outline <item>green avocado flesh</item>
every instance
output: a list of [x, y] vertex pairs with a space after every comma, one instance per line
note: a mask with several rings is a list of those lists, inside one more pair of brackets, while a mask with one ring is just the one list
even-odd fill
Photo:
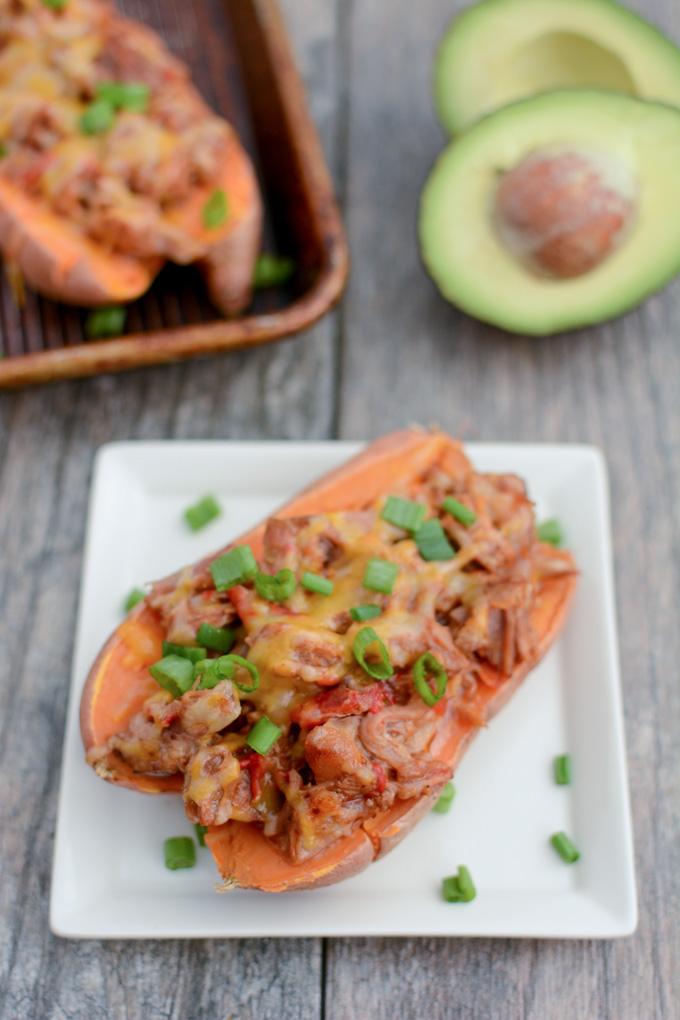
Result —
[[455, 19], [444, 35], [437, 54], [434, 73], [434, 96], [440, 120], [447, 132], [454, 135], [497, 107], [544, 91], [567, 88], [593, 88], [623, 93], [680, 106], [680, 49], [645, 20], [611, 0], [483, 0]]
[[[542, 94], [510, 105], [481, 120], [443, 151], [429, 176], [420, 201], [419, 232], [422, 258], [435, 282], [446, 299], [478, 319], [524, 335], [546, 335], [603, 321], [630, 309], [680, 272], [680, 204], [677, 197], [680, 168], [680, 109], [615, 93], [570, 90]], [[501, 241], [492, 214], [501, 176], [532, 155], [554, 150], [606, 156], [636, 185], [635, 213], [619, 245], [593, 269], [579, 276], [558, 279], [535, 273]]]

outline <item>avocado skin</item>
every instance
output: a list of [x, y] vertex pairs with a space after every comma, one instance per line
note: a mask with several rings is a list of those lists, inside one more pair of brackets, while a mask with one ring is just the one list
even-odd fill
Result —
[[[450, 303], [481, 321], [521, 336], [546, 336], [597, 324], [625, 313], [662, 288], [680, 272], [680, 208], [673, 198], [680, 157], [680, 109], [670, 105], [644, 101], [617, 93], [572, 89], [547, 93], [519, 101], [487, 115], [443, 150], [430, 173], [421, 196], [418, 229], [422, 261], [441, 293]], [[531, 133], [535, 126], [568, 124], [576, 140], [589, 119], [595, 123], [590, 129], [602, 150], [608, 139], [629, 130], [642, 168], [641, 188], [661, 196], [653, 217], [641, 212], [644, 244], [634, 231], [622, 244], [622, 257], [581, 278], [557, 281], [541, 280], [503, 250], [488, 215], [490, 193], [476, 209], [467, 183], [483, 172], [479, 152], [492, 151], [520, 134], [527, 139], [525, 149], [518, 149], [516, 162], [532, 150]], [[490, 175], [498, 170], [492, 155], [487, 168]], [[663, 152], [663, 164], [655, 170], [656, 152]], [[559, 133], [550, 142], [561, 144]]]

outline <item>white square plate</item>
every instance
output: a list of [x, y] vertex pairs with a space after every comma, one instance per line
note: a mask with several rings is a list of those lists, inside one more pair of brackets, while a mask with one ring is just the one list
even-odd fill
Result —
[[[191, 832], [179, 797], [148, 797], [102, 783], [84, 763], [78, 724], [79, 697], [86, 673], [104, 639], [120, 620], [122, 598], [130, 588], [211, 552], [266, 515], [292, 493], [356, 451], [357, 443], [142, 442], [111, 444], [98, 453], [93, 482], [63, 764], [51, 897], [51, 929], [70, 937], [170, 937], [402, 935], [482, 935], [552, 937], [610, 937], [632, 933], [636, 924], [636, 902], [618, 665], [605, 466], [599, 451], [582, 445], [468, 444], [469, 455], [480, 470], [513, 471], [525, 478], [541, 517], [558, 516], [582, 572], [573, 608], [564, 635], [507, 706], [473, 744], [456, 774], [457, 797], [449, 814], [428, 816], [392, 853], [355, 878], [322, 890], [273, 896], [251, 891], [216, 892], [217, 875], [208, 850], [201, 850], [195, 869], [172, 872], [164, 868], [162, 846], [165, 837]], [[225, 515], [195, 535], [181, 522], [182, 509], [209, 491], [221, 499]], [[470, 904], [446, 904], [439, 896], [441, 878], [468, 864], [479, 894]], [[583, 854], [577, 865], [566, 866], [547, 843], [550, 833], [567, 830]], [[555, 786], [550, 772], [554, 755], [570, 752], [574, 776], [570, 787]]]

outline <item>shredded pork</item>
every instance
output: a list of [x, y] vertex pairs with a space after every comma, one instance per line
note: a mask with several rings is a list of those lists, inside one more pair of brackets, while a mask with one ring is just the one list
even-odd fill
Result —
[[[323, 575], [333, 582], [332, 595], [317, 595], [299, 585], [283, 604], [262, 599], [250, 583], [215, 592], [208, 565], [202, 564], [156, 585], [148, 600], [171, 640], [194, 644], [200, 622], [237, 629], [236, 650], [259, 670], [259, 688], [246, 693], [227, 680], [212, 690], [193, 689], [175, 700], [162, 693], [149, 700], [127, 729], [90, 755], [99, 762], [115, 752], [138, 772], [184, 773], [184, 798], [189, 819], [214, 826], [233, 818], [261, 824], [264, 832], [292, 861], [304, 861], [393, 804], [436, 792], [450, 776], [450, 766], [433, 752], [441, 713], [459, 713], [461, 718], [475, 719], [477, 690], [498, 683], [531, 655], [536, 644], [531, 621], [538, 585], [547, 577], [570, 568], [571, 563], [537, 540], [533, 509], [522, 482], [513, 475], [483, 475], [456, 465], [455, 471], [439, 466], [402, 496], [423, 502], [430, 516], [438, 516], [455, 552], [452, 559], [424, 561], [412, 536], [380, 518], [384, 501], [359, 511], [268, 522], [261, 567], [271, 573], [288, 568], [299, 580], [304, 570]], [[392, 675], [377, 680], [358, 663], [352, 648], [357, 634], [367, 624], [375, 630], [388, 652]], [[414, 663], [427, 651], [442, 665], [446, 675], [445, 695], [432, 706], [421, 697], [413, 681]], [[377, 557], [394, 563], [399, 570], [391, 594], [367, 591], [362, 583], [368, 560]], [[258, 754], [247, 744], [247, 734], [264, 715], [281, 728], [281, 736], [265, 754]], [[476, 520], [467, 527], [440, 509], [446, 496], [453, 496], [475, 512]], [[379, 607], [380, 614], [364, 623], [353, 620], [349, 608], [369, 602]]]

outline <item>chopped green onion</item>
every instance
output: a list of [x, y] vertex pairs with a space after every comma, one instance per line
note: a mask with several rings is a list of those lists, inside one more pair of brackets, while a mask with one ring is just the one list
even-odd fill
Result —
[[334, 585], [332, 581], [322, 576], [312, 572], [306, 571], [302, 574], [301, 583], [304, 588], [315, 593], [327, 596], [333, 592]]
[[197, 689], [211, 689], [217, 686], [225, 678], [221, 676], [216, 665], [218, 659], [208, 659], [206, 658], [194, 664], [193, 671], [193, 678], [195, 683], [197, 680]]
[[451, 807], [456, 794], [456, 789], [453, 783], [449, 782], [443, 787], [438, 799], [434, 805], [432, 810], [437, 813], [444, 814], [448, 812]]
[[476, 890], [467, 866], [461, 865], [456, 875], [445, 878], [442, 882], [442, 897], [448, 902], [470, 902], [474, 900], [476, 896]]
[[251, 580], [255, 577], [258, 571], [256, 560], [249, 545], [235, 547], [221, 556], [209, 566], [216, 590], [221, 591]]
[[223, 656], [216, 660], [219, 665], [219, 669], [223, 670], [227, 678], [233, 679], [236, 673], [236, 669], [239, 667], [250, 674], [252, 681], [250, 684], [240, 683], [234, 679], [235, 686], [243, 693], [251, 693], [258, 689], [260, 680], [259, 671], [255, 664], [238, 655], [231, 654]]
[[126, 110], [141, 113], [146, 112], [149, 103], [150, 89], [148, 85], [140, 82], [128, 82], [108, 81], [99, 83], [96, 88], [96, 97], [111, 104], [115, 110]]
[[548, 519], [537, 526], [537, 534], [539, 541], [556, 546], [559, 546], [562, 542], [563, 538], [561, 524], [557, 519]]
[[184, 512], [184, 518], [188, 526], [195, 531], [199, 530], [221, 514], [222, 510], [220, 505], [213, 495], [207, 495], [196, 503], [189, 507]]
[[259, 596], [273, 602], [283, 602], [295, 591], [296, 581], [294, 573], [289, 568], [285, 568], [272, 575], [259, 573], [255, 576], [254, 585]]
[[67, 4], [67, 0], [42, 0], [43, 5], [47, 7], [57, 11], [65, 9]]
[[[429, 706], [435, 705], [445, 694], [448, 678], [445, 668], [432, 653], [427, 652], [421, 655], [413, 665], [413, 683], [422, 700]], [[434, 683], [434, 691], [431, 686], [430, 678]]]
[[80, 118], [80, 127], [81, 133], [88, 135], [94, 135], [103, 133], [109, 130], [113, 125], [115, 118], [115, 110], [111, 103], [102, 99], [96, 99], [86, 107]]
[[464, 902], [471, 902], [476, 897], [476, 890], [469, 871], [466, 866], [462, 865], [458, 867], [457, 879], [459, 888]]
[[569, 785], [571, 782], [571, 759], [569, 755], [561, 755], [554, 758], [554, 776], [556, 784], [561, 785]]
[[423, 522], [428, 509], [424, 504], [389, 495], [380, 515], [382, 519], [395, 526], [411, 532], [417, 531]]
[[563, 861], [567, 863], [573, 863], [579, 860], [581, 854], [567, 835], [563, 832], [556, 832], [550, 838], [550, 842]]
[[205, 834], [208, 830], [208, 827], [195, 822], [194, 827], [198, 844], [202, 847], [206, 847], [205, 838]]
[[8, 154], [8, 149], [5, 143], [1, 142], [0, 143], [0, 159], [5, 158]]
[[453, 497], [447, 497], [442, 504], [442, 509], [453, 517], [462, 524], [467, 527], [475, 523], [477, 519], [476, 513], [470, 508]]
[[399, 565], [386, 560], [378, 558], [371, 558], [367, 563], [363, 579], [363, 587], [386, 594], [391, 594], [397, 576], [399, 571]]
[[168, 656], [172, 655], [187, 659], [192, 663], [195, 663], [205, 659], [206, 655], [206, 647], [186, 646], [173, 643], [164, 640], [162, 646], [163, 655]]
[[295, 264], [292, 259], [282, 256], [278, 256], [268, 253], [261, 253], [256, 262], [253, 280], [254, 289], [262, 289], [285, 284], [292, 276], [295, 270]]
[[364, 604], [351, 608], [349, 612], [352, 619], [357, 622], [361, 622], [381, 616], [382, 610], [379, 605], [368, 603], [370, 604]]
[[442, 561], [452, 559], [455, 555], [455, 551], [449, 541], [439, 520], [433, 517], [420, 526], [415, 535], [415, 540], [421, 556], [425, 561]]
[[120, 335], [124, 330], [127, 312], [123, 306], [108, 306], [106, 307], [98, 308], [90, 312], [85, 321], [85, 332], [88, 339], [94, 339], [112, 337]]
[[196, 635], [196, 639], [199, 644], [209, 649], [225, 653], [229, 652], [235, 641], [235, 634], [233, 630], [229, 628], [219, 628], [203, 622], [199, 627]]
[[[204, 659], [196, 663], [194, 670], [194, 678], [199, 680], [197, 689], [211, 689], [225, 679], [231, 680], [242, 693], [251, 693], [258, 689], [260, 680], [258, 668], [253, 663], [238, 655], [230, 654], [214, 659]], [[252, 681], [247, 685], [234, 679], [238, 668], [248, 671]]]
[[190, 837], [182, 836], [167, 838], [164, 843], [164, 856], [166, 869], [175, 870], [194, 867], [196, 861], [195, 844]]
[[173, 697], [179, 697], [191, 688], [194, 678], [194, 668], [192, 663], [188, 658], [175, 655], [167, 655], [149, 667], [149, 671], [158, 684], [173, 695]]
[[[364, 671], [376, 679], [385, 680], [392, 676], [394, 672], [389, 656], [388, 650], [374, 629], [370, 627], [363, 627], [357, 632], [353, 644], [353, 652], [357, 661]], [[377, 661], [368, 661], [366, 656], [373, 645], [376, 649]]]
[[203, 223], [206, 229], [214, 229], [220, 226], [227, 218], [229, 211], [226, 193], [221, 189], [217, 189], [212, 194], [203, 207]]
[[137, 604], [145, 599], [147, 593], [142, 589], [137, 587], [132, 589], [126, 597], [123, 604], [124, 610], [126, 613], [131, 611]]
[[250, 747], [258, 753], [264, 755], [269, 751], [278, 739], [282, 732], [281, 728], [276, 725], [266, 716], [262, 716], [253, 727], [248, 734], [246, 742]]

